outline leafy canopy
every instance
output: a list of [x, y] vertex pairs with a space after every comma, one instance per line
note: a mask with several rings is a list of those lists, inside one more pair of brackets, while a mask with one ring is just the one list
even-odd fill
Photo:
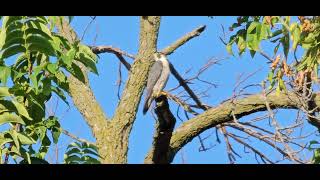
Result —
[[[7, 157], [12, 157], [14, 161], [20, 160], [20, 163], [45, 163], [45, 157], [52, 142], [57, 144], [62, 130], [58, 118], [54, 116], [46, 116], [46, 104], [50, 99], [53, 93], [57, 94], [67, 105], [68, 104], [65, 94], [69, 91], [67, 75], [71, 74], [83, 82], [85, 77], [79, 65], [82, 64], [93, 73], [98, 74], [96, 66], [97, 61], [97, 57], [88, 46], [82, 44], [78, 41], [74, 43], [69, 41], [57, 32], [56, 26], [67, 20], [63, 17], [49, 16], [51, 17], [39, 16], [6, 16], [1, 17], [2, 23], [0, 31], [0, 125], [9, 125], [8, 129], [0, 132], [0, 163], [4, 163]], [[37, 150], [33, 150], [36, 144], [41, 145]], [[73, 17], [68, 17], [69, 24]]]

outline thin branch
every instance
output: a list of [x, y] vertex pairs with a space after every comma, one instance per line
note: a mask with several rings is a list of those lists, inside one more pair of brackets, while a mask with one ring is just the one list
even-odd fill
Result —
[[204, 106], [200, 100], [187, 84], [185, 81], [177, 71], [171, 63], [170, 64], [170, 70], [171, 72], [175, 77], [178, 81], [179, 83], [186, 91], [190, 96], [196, 103], [198, 107], [204, 110], [207, 110], [207, 107], [205, 105]]
[[117, 48], [110, 46], [91, 46], [91, 47], [89, 46], [91, 49], [93, 53], [97, 54], [106, 53], [106, 52], [109, 53], [118, 54], [128, 57], [132, 59], [135, 59], [135, 56], [124, 51], [118, 48]]
[[94, 146], [95, 143], [88, 141], [84, 139], [82, 139], [78, 137], [75, 135], [74, 135], [68, 131], [63, 129], [62, 128], [62, 133], [77, 141], [82, 142], [80, 143], [93, 144]]
[[[220, 104], [219, 106], [211, 108], [199, 115], [185, 122], [178, 128], [177, 128], [173, 134], [170, 145], [172, 149], [171, 152], [172, 153], [170, 157], [174, 159], [174, 155], [179, 151], [179, 149], [189, 142], [195, 137], [206, 130], [210, 128], [215, 127], [220, 124], [234, 120], [233, 119], [232, 112], [233, 110], [235, 115], [238, 119], [240, 118], [256, 112], [268, 110], [267, 109], [263, 96], [259, 93], [260, 94], [253, 95], [237, 100], [233, 103], [230, 100]], [[299, 102], [299, 98], [296, 94], [292, 92], [282, 93], [278, 94], [274, 93], [270, 93], [267, 95], [269, 104], [271, 109], [298, 109], [302, 106]], [[320, 106], [320, 94], [314, 94], [314, 99], [317, 106]]]
[[168, 55], [172, 54], [175, 50], [184, 44], [191, 39], [197, 36], [198, 36], [205, 30], [206, 26], [204, 25], [202, 25], [191, 32], [182, 37], [175, 42], [173, 43], [169, 46], [162, 50], [161, 52], [167, 55]]
[[82, 41], [86, 33], [90, 26], [93, 22], [94, 20], [95, 22], [96, 16], [93, 16], [92, 18], [85, 28], [85, 29], [82, 35], [81, 40]]
[[243, 141], [239, 138], [237, 138], [234, 134], [230, 133], [227, 135], [229, 136], [239, 143], [244, 145], [246, 147], [250, 149], [256, 154], [258, 154], [261, 158], [266, 160], [267, 161], [272, 164], [274, 164], [274, 162], [273, 162], [266, 156], [262, 153], [256, 149], [254, 148], [250, 145]]
[[121, 54], [117, 53], [115, 54], [120, 61], [126, 68], [129, 72], [131, 68], [131, 66], [124, 58]]

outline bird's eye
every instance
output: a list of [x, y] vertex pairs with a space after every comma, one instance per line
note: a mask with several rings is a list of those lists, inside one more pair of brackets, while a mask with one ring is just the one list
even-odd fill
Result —
[[161, 58], [161, 55], [159, 54], [157, 54], [157, 58]]

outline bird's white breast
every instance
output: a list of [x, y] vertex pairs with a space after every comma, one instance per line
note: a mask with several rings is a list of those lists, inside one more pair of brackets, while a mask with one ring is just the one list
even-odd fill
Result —
[[153, 91], [154, 93], [158, 93], [163, 90], [166, 85], [167, 82], [170, 74], [170, 69], [168, 60], [163, 56], [157, 61], [161, 61], [163, 66], [161, 76], [160, 75], [159, 79], [154, 87]]

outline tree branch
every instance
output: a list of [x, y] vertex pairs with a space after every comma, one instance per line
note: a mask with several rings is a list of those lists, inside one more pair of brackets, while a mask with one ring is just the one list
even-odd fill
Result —
[[[175, 50], [193, 38], [198, 36], [205, 30], [206, 26], [204, 25], [190, 32], [179, 39], [161, 51], [163, 53], [167, 55], [168, 55], [172, 54]], [[104, 53], [104, 52], [113, 53], [118, 57], [122, 64], [124, 64], [127, 70], [130, 70], [131, 66], [130, 64], [126, 62], [124, 58], [120, 55], [123, 55], [134, 59], [136, 57], [117, 48], [114, 48], [110, 46], [97, 46], [95, 47], [91, 47], [92, 51], [97, 54]], [[204, 110], [208, 110], [208, 107], [202, 104], [200, 100], [187, 84], [171, 63], [170, 62], [170, 66], [171, 72], [178, 81], [179, 83], [196, 103], [198, 107]]]
[[171, 45], [162, 50], [161, 52], [167, 55], [168, 55], [172, 54], [175, 50], [184, 44], [191, 39], [197, 36], [198, 36], [205, 30], [206, 26], [204, 25], [203, 25], [198, 28], [197, 28], [191, 32], [182, 37], [175, 42]]
[[62, 129], [62, 133], [68, 136], [73, 139], [82, 143], [92, 144], [96, 144], [91, 142], [90, 142], [84, 139], [82, 139], [73, 134], [72, 134], [68, 131], [64, 129]]
[[[169, 162], [171, 162], [178, 151], [195, 137], [206, 130], [226, 122], [232, 121], [233, 119], [232, 110], [237, 119], [242, 117], [259, 111], [263, 111], [267, 110], [264, 97], [260, 94], [256, 94], [237, 100], [233, 100], [233, 102], [230, 100], [223, 103], [216, 107], [211, 108], [203, 113], [187, 121], [174, 131], [171, 139], [170, 146], [171, 147], [169, 156], [170, 156]], [[294, 93], [290, 92], [288, 94], [282, 93], [278, 95], [275, 93], [270, 93], [267, 97], [271, 109], [283, 108], [286, 109], [298, 109], [302, 106], [298, 96]], [[313, 99], [317, 106], [320, 106], [320, 94], [314, 94]]]
[[186, 91], [190, 96], [196, 103], [198, 107], [204, 110], [207, 110], [207, 107], [204, 105], [202, 103], [195, 93], [191, 90], [191, 89], [187, 84], [185, 81], [177, 71], [171, 63], [169, 64], [170, 66], [170, 70], [171, 72], [175, 77], [178, 81], [179, 83]]
[[118, 48], [117, 48], [110, 46], [91, 46], [91, 47], [89, 46], [91, 49], [93, 53], [98, 54], [104, 53], [107, 52], [107, 53], [120, 54], [124, 56], [128, 57], [132, 59], [135, 59], [135, 56], [124, 51]]
[[157, 44], [158, 33], [160, 24], [160, 16], [152, 16], [148, 17], [143, 16], [140, 20], [140, 27], [139, 50], [135, 60], [130, 70], [130, 73], [121, 97], [121, 99], [116, 109], [114, 116], [111, 121], [111, 126], [112, 128], [106, 131], [104, 141], [106, 146], [99, 148], [100, 154], [104, 159], [103, 163], [127, 163], [127, 156], [129, 136], [134, 122], [136, 118], [136, 114], [138, 109], [141, 97], [147, 80], [149, 69], [153, 62], [153, 55], [157, 50], [156, 46]]
[[155, 135], [154, 136], [152, 149], [150, 154], [151, 155], [146, 157], [144, 163], [149, 164], [167, 164], [169, 156], [168, 156], [170, 141], [172, 134], [176, 121], [175, 117], [174, 116], [170, 111], [168, 101], [166, 96], [161, 96], [155, 99], [156, 103], [156, 105], [155, 112], [158, 118], [157, 119]]
[[[74, 61], [81, 69], [85, 77], [85, 81], [84, 83], [72, 75], [68, 76], [69, 86], [69, 93], [73, 100], [74, 104], [80, 112], [86, 121], [92, 131], [94, 136], [97, 140], [97, 144], [99, 148], [100, 139], [104, 138], [103, 130], [107, 127], [109, 123], [108, 124], [107, 118], [102, 108], [96, 99], [93, 93], [89, 83], [86, 67], [82, 64], [80, 62]], [[75, 42], [77, 39], [77, 35], [67, 22], [63, 21], [62, 23], [58, 23], [56, 24], [60, 33], [65, 37], [71, 42]]]

